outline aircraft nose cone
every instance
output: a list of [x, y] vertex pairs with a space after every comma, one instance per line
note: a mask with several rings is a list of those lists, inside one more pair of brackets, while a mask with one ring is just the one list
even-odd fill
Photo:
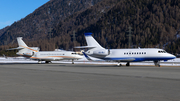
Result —
[[172, 58], [176, 58], [177, 57], [173, 55], [174, 57]]
[[176, 58], [176, 56], [171, 54], [171, 58], [174, 59]]

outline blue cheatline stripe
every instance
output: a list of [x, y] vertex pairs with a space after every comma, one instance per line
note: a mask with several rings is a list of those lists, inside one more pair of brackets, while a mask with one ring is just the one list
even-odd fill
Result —
[[133, 57], [129, 58], [102, 58], [100, 59], [107, 60], [112, 60], [117, 61], [115, 60], [119, 61], [117, 60], [121, 61], [122, 59], [124, 61], [130, 59], [135, 59], [131, 62], [145, 61], [149, 61], [160, 60], [165, 60], [174, 59], [174, 57], [168, 57], [164, 58], [166, 57], [162, 58], [155, 57], [147, 58], [140, 58]]
[[88, 32], [90, 33], [84, 33], [85, 36], [91, 36], [92, 33]]

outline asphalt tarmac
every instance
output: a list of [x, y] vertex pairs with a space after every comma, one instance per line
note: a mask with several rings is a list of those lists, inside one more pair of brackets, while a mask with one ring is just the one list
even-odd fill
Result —
[[180, 67], [169, 67], [139, 66], [135, 66], [125, 67], [127, 66], [118, 67], [115, 65], [99, 65], [91, 64], [93, 65], [85, 64], [31, 64], [25, 64], [16, 63], [8, 64], [2, 63], [0, 66], [0, 101], [179, 101], [180, 97]]

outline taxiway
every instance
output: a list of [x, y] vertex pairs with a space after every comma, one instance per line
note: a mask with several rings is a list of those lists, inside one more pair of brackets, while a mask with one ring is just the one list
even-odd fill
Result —
[[164, 67], [144, 66], [135, 66], [125, 67], [127, 66], [118, 67], [115, 65], [99, 65], [94, 64], [90, 65], [86, 64], [37, 64], [29, 63], [31, 64], [23, 63], [25, 64], [17, 63], [12, 63], [8, 64], [2, 63], [0, 65], [0, 101], [62, 101], [143, 101], [179, 101], [180, 97], [180, 87], [179, 89], [180, 81], [180, 68], [178, 67], [162, 66]]

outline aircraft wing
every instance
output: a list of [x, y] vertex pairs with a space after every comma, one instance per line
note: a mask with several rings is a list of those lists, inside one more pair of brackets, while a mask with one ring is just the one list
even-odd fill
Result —
[[122, 62], [130, 62], [136, 60], [133, 58], [129, 58], [125, 59], [115, 59], [111, 61]]
[[[114, 59], [107, 58], [102, 60], [109, 61], [124, 62], [130, 62], [136, 60], [133, 58], [126, 58], [118, 59], [120, 58], [115, 59]], [[94, 60], [93, 60], [87, 55], [83, 52], [82, 52], [84, 56], [85, 56], [87, 60], [92, 61], [96, 61]]]

